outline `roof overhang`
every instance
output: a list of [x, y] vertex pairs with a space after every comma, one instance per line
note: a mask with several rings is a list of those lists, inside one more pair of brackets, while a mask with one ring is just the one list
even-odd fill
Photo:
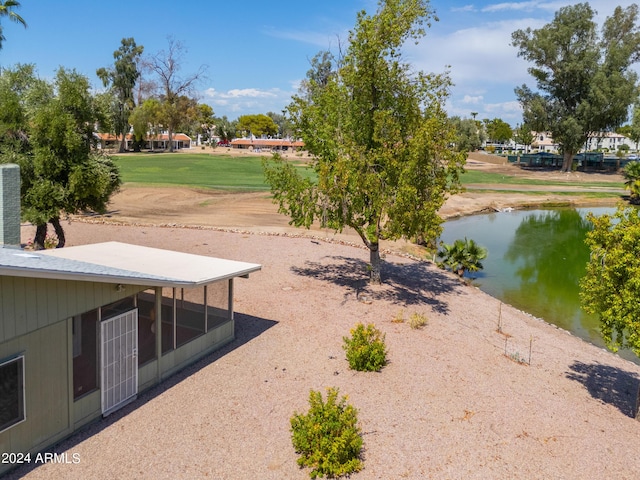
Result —
[[261, 269], [261, 265], [123, 243], [117, 242], [100, 243], [33, 252], [28, 252], [16, 249], [0, 249], [0, 275], [67, 280], [88, 281], [100, 283], [114, 283], [149, 286], [194, 287], [236, 277], [247, 277], [251, 273]]

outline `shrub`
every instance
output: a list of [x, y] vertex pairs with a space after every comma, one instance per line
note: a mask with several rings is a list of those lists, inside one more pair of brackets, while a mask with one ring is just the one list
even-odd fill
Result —
[[357, 410], [346, 402], [348, 398], [344, 396], [337, 402], [338, 389], [330, 387], [327, 391], [327, 399], [324, 403], [321, 393], [311, 390], [309, 397], [310, 408], [307, 414], [295, 413], [291, 420], [292, 442], [296, 452], [300, 454], [297, 463], [302, 467], [312, 467], [310, 478], [322, 477], [326, 475], [330, 477], [345, 475], [362, 470], [362, 464], [360, 457], [363, 443], [359, 426], [357, 424]]
[[351, 369], [359, 371], [379, 371], [386, 363], [386, 353], [385, 337], [373, 324], [369, 324], [365, 327], [361, 322], [355, 328], [351, 330], [351, 338], [347, 337], [343, 337], [345, 353]]
[[410, 327], [413, 329], [419, 329], [426, 325], [427, 323], [427, 319], [425, 315], [416, 313], [414, 312], [410, 317], [409, 324], [410, 322]]

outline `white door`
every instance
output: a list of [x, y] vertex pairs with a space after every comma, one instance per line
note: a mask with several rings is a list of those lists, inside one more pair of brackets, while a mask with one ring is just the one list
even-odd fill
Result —
[[138, 318], [138, 311], [135, 309], [125, 313], [101, 322], [101, 398], [102, 412], [104, 416], [108, 415], [136, 398], [138, 387], [138, 360], [137, 356], [138, 334], [137, 330]]

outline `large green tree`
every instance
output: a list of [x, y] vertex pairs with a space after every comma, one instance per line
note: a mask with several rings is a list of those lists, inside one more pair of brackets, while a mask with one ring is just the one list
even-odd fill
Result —
[[457, 135], [443, 108], [450, 84], [448, 74], [433, 75], [417, 71], [403, 59], [402, 48], [406, 41], [421, 38], [434, 15], [427, 0], [380, 0], [376, 15], [370, 16], [363, 11], [358, 14], [355, 29], [350, 33], [344, 56], [334, 63], [329, 54], [321, 53], [315, 58], [300, 91], [288, 108], [297, 131], [314, 159], [312, 167], [317, 175], [317, 182], [298, 174], [292, 166], [276, 156], [272, 162], [265, 161], [266, 177], [280, 212], [290, 215], [292, 225], [309, 227], [317, 219], [325, 226], [338, 231], [348, 227], [356, 231], [370, 251], [370, 280], [375, 283], [381, 282], [380, 240], [421, 237], [435, 239], [441, 231], [439, 211], [447, 193], [457, 190], [466, 155], [451, 148]]
[[[20, 7], [20, 2], [13, 0], [6, 0], [4, 1], [0, 1], [0, 18], [7, 18], [11, 21], [21, 24], [25, 27], [27, 26], [26, 21], [19, 15], [14, 10]], [[0, 49], [2, 48], [2, 44], [6, 39], [3, 33], [3, 29], [0, 24]]]
[[98, 119], [88, 79], [74, 71], [59, 69], [52, 84], [36, 78], [32, 66], [19, 66], [14, 69], [3, 70], [0, 76], [0, 98], [9, 100], [4, 105], [11, 112], [0, 117], [0, 130], [10, 133], [0, 140], [0, 161], [18, 163], [21, 169], [21, 198], [23, 219], [37, 225], [34, 247], [43, 249], [48, 223], [53, 225], [58, 238], [58, 248], [65, 245], [65, 234], [60, 222], [61, 216], [89, 210], [104, 212], [109, 198], [120, 186], [120, 178], [117, 168], [110, 158], [97, 153], [92, 147], [94, 125]]
[[[129, 118], [129, 123], [133, 126], [134, 144], [134, 150], [139, 151], [139, 146], [145, 143], [148, 137], [152, 140], [157, 137], [161, 129], [162, 105], [156, 98], [149, 98], [135, 108], [132, 112]], [[153, 140], [152, 147], [153, 149]]]
[[119, 152], [123, 153], [126, 149], [126, 135], [130, 130], [129, 117], [134, 107], [134, 88], [140, 76], [139, 61], [144, 47], [136, 45], [134, 38], [123, 38], [119, 49], [113, 53], [114, 65], [110, 68], [99, 68], [96, 73], [106, 87], [110, 89], [115, 100], [111, 114], [112, 118], [110, 123], [116, 136], [121, 136]]
[[263, 114], [255, 114], [253, 115], [243, 115], [238, 118], [237, 127], [237, 131], [243, 131], [247, 135], [252, 135], [256, 137], [260, 137], [264, 135], [275, 136], [278, 132], [278, 127], [274, 121], [270, 116]]
[[508, 141], [513, 137], [513, 132], [509, 124], [502, 120], [503, 119], [495, 118], [491, 120], [485, 120], [485, 127], [487, 139], [494, 143], [503, 143]]
[[590, 214], [588, 218], [593, 224], [593, 228], [587, 235], [586, 240], [591, 252], [586, 274], [580, 282], [580, 296], [583, 308], [588, 312], [599, 316], [602, 334], [607, 345], [615, 351], [619, 348], [629, 348], [640, 357], [640, 259], [640, 211], [634, 207], [621, 208], [613, 215], [594, 216]]
[[485, 134], [483, 129], [479, 128], [476, 121], [472, 119], [462, 119], [459, 117], [455, 116], [451, 118], [451, 123], [455, 126], [456, 132], [456, 139], [455, 143], [456, 147], [459, 151], [472, 152], [479, 149], [482, 145], [485, 139]]
[[579, 3], [561, 8], [556, 14], [552, 22], [537, 30], [528, 29], [515, 31], [512, 35], [512, 45], [520, 49], [517, 55], [534, 64], [528, 71], [536, 80], [538, 91], [534, 91], [525, 85], [515, 89], [516, 94], [524, 109], [524, 120], [537, 131], [550, 130], [555, 141], [561, 145], [564, 157], [562, 171], [570, 171], [574, 155], [583, 147], [589, 134], [612, 130], [627, 120], [628, 108], [638, 97], [637, 74], [631, 66], [640, 59], [640, 31], [638, 25], [638, 6], [633, 4], [624, 9], [617, 6], [612, 16], [607, 18], [599, 36], [594, 18], [595, 13], [588, 3]]

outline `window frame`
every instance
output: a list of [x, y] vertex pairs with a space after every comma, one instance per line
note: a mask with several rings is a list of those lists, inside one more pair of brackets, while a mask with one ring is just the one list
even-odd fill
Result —
[[18, 388], [19, 416], [13, 420], [10, 420], [6, 425], [0, 425], [0, 434], [19, 424], [25, 422], [27, 418], [26, 411], [26, 395], [25, 354], [22, 353], [17, 355], [0, 360], [0, 369], [12, 363], [18, 363]]

